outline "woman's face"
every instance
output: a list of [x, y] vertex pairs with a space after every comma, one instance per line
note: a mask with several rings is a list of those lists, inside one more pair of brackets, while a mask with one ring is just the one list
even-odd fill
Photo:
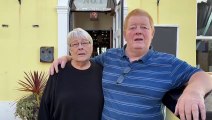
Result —
[[154, 32], [151, 27], [150, 22], [148, 17], [144, 16], [131, 16], [128, 21], [126, 29], [124, 33], [124, 36], [127, 43], [127, 47], [131, 48], [129, 49], [148, 50], [149, 48], [153, 38]]
[[76, 38], [78, 39], [73, 39], [70, 44], [70, 52], [72, 57], [72, 61], [73, 60], [77, 62], [84, 62], [89, 60], [91, 56], [93, 49], [93, 47], [89, 40], [88, 40], [85, 38]]

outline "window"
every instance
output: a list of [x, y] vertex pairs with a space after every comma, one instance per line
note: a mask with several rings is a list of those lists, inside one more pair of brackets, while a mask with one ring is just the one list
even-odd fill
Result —
[[208, 72], [212, 72], [212, 1], [210, 0], [197, 0], [197, 29], [196, 46], [196, 53], [197, 57], [196, 58], [197, 62], [197, 66]]

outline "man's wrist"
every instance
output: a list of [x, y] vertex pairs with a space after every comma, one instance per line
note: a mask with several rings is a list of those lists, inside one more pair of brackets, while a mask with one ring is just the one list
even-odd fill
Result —
[[190, 85], [192, 86], [187, 86], [184, 91], [183, 93], [185, 94], [192, 95], [196, 95], [202, 97], [204, 97], [206, 93], [204, 89], [198, 86], [194, 86]]

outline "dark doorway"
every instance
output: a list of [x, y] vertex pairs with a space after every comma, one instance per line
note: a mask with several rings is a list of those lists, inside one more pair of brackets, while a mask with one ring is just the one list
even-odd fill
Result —
[[95, 56], [100, 54], [104, 52], [108, 49], [111, 48], [111, 31], [109, 30], [87, 30], [87, 31], [91, 36], [93, 39], [93, 55], [91, 56]]

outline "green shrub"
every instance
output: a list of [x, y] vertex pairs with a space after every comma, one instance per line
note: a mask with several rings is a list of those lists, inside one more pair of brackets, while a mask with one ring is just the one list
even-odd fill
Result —
[[19, 79], [18, 84], [21, 85], [21, 86], [22, 87], [17, 90], [28, 92], [30, 92], [30, 95], [24, 97], [17, 101], [16, 108], [16, 110], [15, 115], [19, 117], [23, 120], [37, 120], [37, 119], [42, 93], [45, 87], [47, 79], [48, 76], [43, 72], [34, 71], [33, 73], [31, 72], [28, 73], [24, 72], [25, 76], [24, 75], [24, 80], [20, 80]]

